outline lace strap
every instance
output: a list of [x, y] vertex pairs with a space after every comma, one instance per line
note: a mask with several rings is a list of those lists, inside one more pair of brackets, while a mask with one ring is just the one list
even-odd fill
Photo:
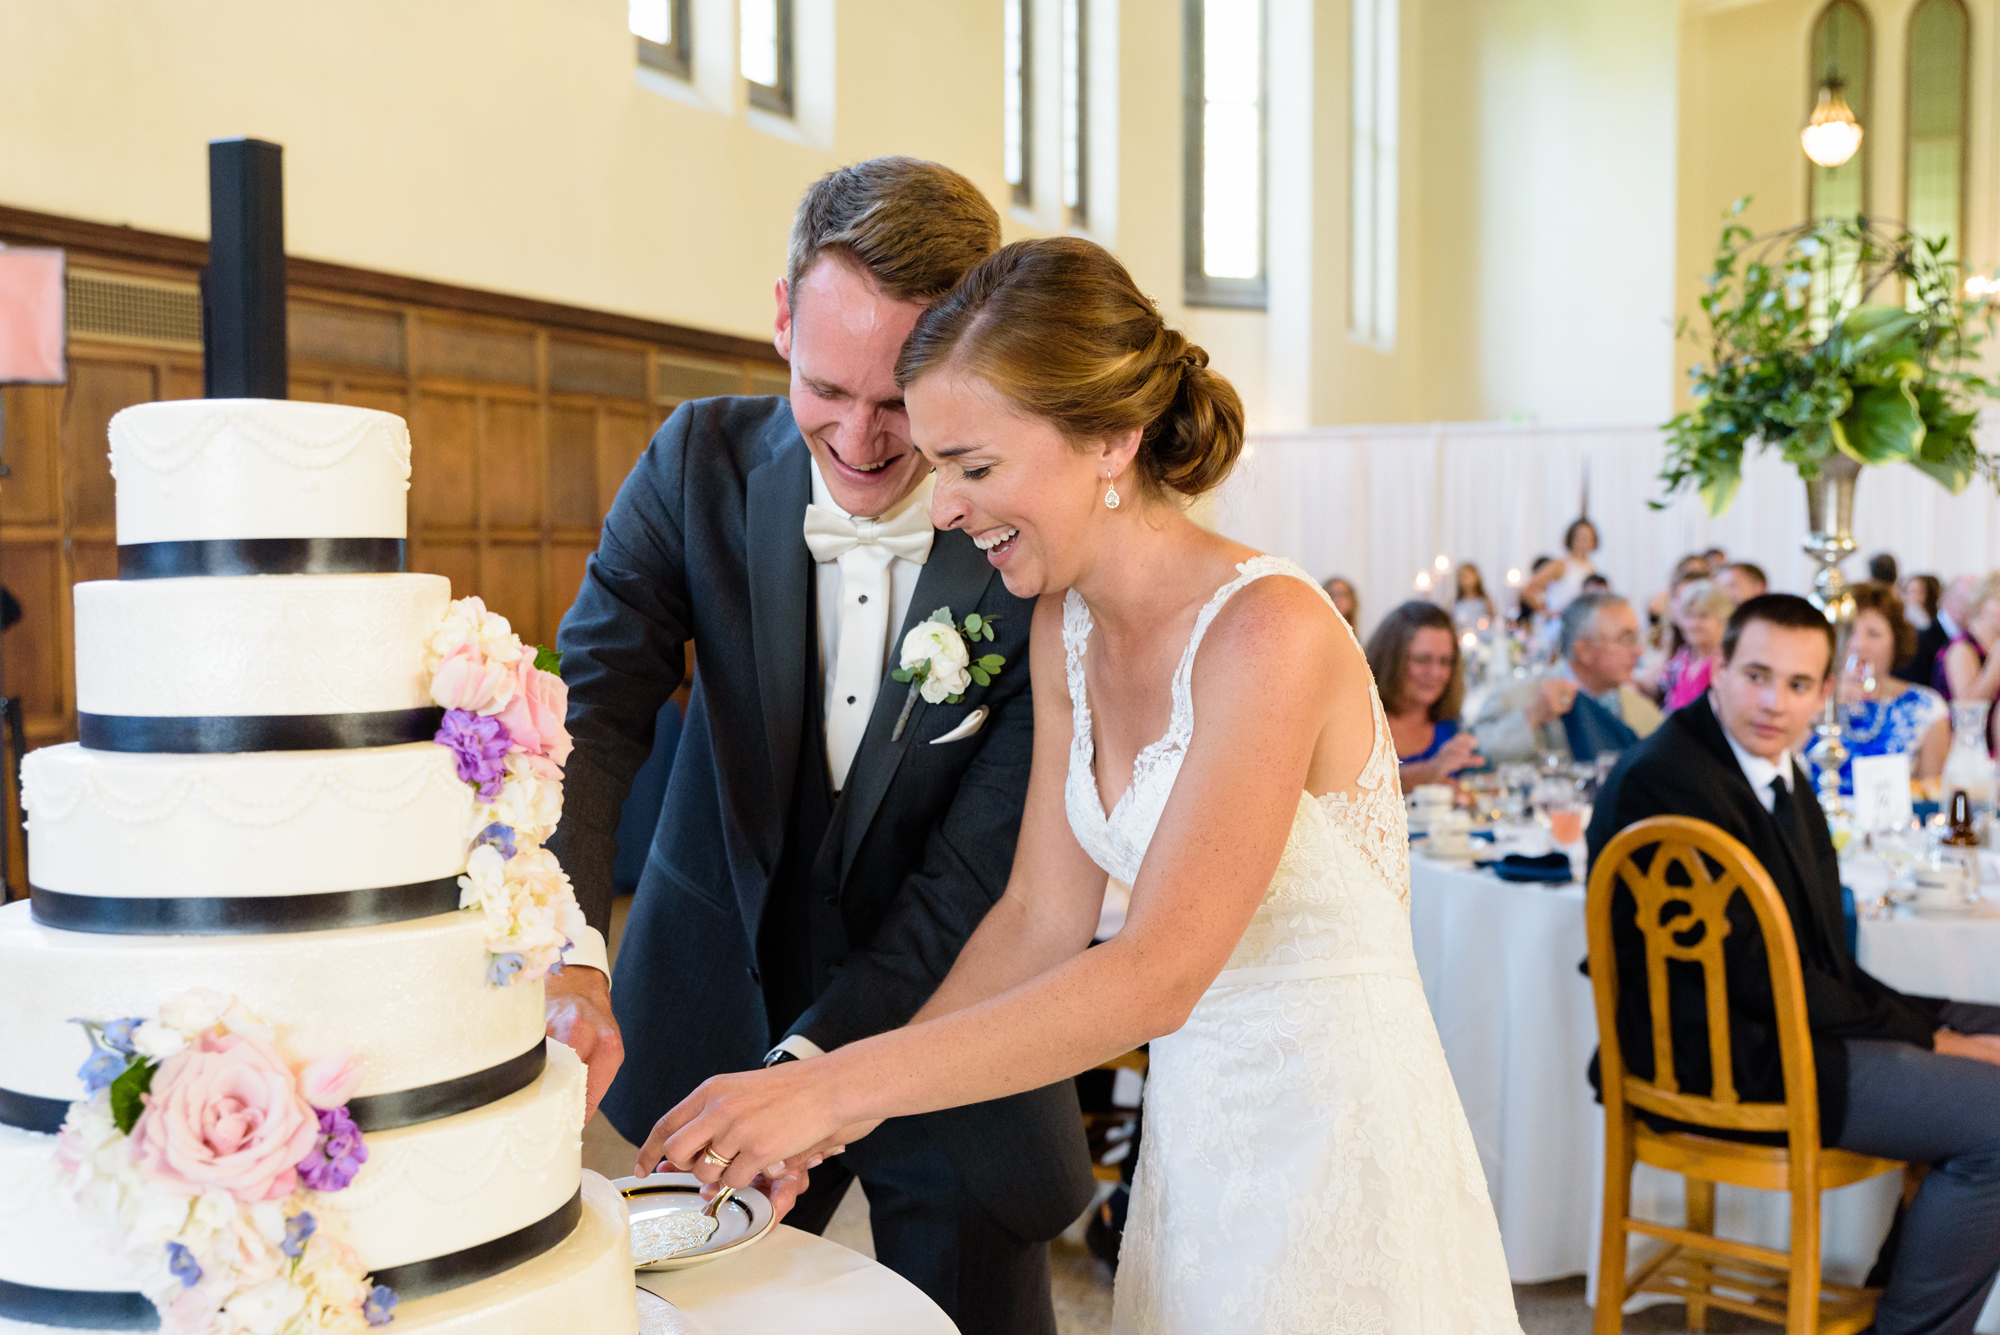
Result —
[[1066, 679], [1072, 702], [1073, 728], [1073, 746], [1090, 746], [1092, 741], [1090, 716], [1084, 674], [1083, 661], [1093, 623], [1087, 605], [1073, 587], [1065, 595], [1063, 611], [1063, 638], [1066, 667]]

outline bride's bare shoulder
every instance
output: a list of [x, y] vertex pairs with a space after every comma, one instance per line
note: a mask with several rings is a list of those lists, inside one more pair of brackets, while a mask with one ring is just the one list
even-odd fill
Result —
[[1320, 591], [1299, 578], [1275, 574], [1254, 580], [1236, 592], [1218, 612], [1202, 647], [1219, 651], [1201, 655], [1229, 675], [1250, 674], [1283, 683], [1341, 681], [1356, 669], [1366, 674], [1365, 661]]

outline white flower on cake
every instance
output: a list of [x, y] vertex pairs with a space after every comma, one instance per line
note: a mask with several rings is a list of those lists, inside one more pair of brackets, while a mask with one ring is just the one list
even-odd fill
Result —
[[93, 1051], [79, 1072], [88, 1095], [71, 1104], [57, 1138], [57, 1166], [79, 1204], [126, 1261], [169, 1335], [305, 1335], [309, 1331], [351, 1335], [390, 1321], [396, 1295], [371, 1284], [357, 1257], [340, 1238], [318, 1226], [321, 1197], [350, 1186], [368, 1157], [363, 1135], [344, 1106], [361, 1079], [359, 1059], [341, 1049], [307, 1062], [291, 1052], [280, 1031], [227, 994], [196, 988], [167, 1001], [158, 1017], [83, 1022]]
[[426, 644], [425, 663], [432, 700], [446, 711], [435, 741], [453, 752], [458, 777], [473, 789], [475, 798], [469, 836], [473, 845], [461, 886], [461, 908], [481, 908], [487, 919], [488, 977], [496, 986], [539, 979], [556, 966], [584, 925], [567, 878], [542, 844], [556, 830], [562, 811], [561, 767], [572, 749], [565, 723], [567, 692], [559, 674], [560, 655], [524, 646], [508, 624], [475, 597], [455, 601]]

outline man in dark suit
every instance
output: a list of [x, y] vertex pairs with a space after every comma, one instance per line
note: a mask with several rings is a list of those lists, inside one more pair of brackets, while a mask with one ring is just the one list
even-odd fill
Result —
[[[1793, 757], [1831, 688], [1832, 628], [1811, 602], [1781, 593], [1749, 599], [1729, 619], [1710, 694], [1673, 714], [1657, 733], [1626, 754], [1608, 777], [1587, 837], [1592, 860], [1621, 829], [1652, 815], [1684, 815], [1709, 821], [1747, 845], [1784, 898], [1796, 936], [1819, 1085], [1822, 1138], [1840, 1149], [1935, 1165], [1904, 1220], [1900, 1246], [1876, 1319], [1879, 1332], [1970, 1332], [2000, 1269], [2000, 1008], [1903, 995], [1861, 970], [1844, 944], [1838, 863], [1823, 814]], [[1736, 1088], [1745, 1101], [1779, 1102], [1784, 1096], [1765, 946], [1748, 904], [1739, 897], [1731, 908], [1727, 955], [1732, 1060]], [[1620, 980], [1619, 1037], [1633, 1074], [1652, 1075], [1651, 1027], [1644, 949], [1632, 896], [1621, 887], [1613, 897], [1613, 934]], [[1712, 1087], [1703, 989], [1698, 967], [1670, 963], [1668, 1000], [1676, 1070], [1684, 1091], [1706, 1094]]]
[[[608, 926], [615, 828], [624, 794], [649, 751], [656, 712], [681, 680], [684, 644], [696, 645], [696, 681], [664, 803], [608, 993], [601, 973], [574, 965], [551, 982], [551, 1029], [584, 1051], [595, 1092], [615, 1069], [602, 1110], [631, 1142], [709, 1075], [813, 1056], [906, 1023], [929, 997], [1008, 880], [1031, 763], [1030, 604], [1011, 596], [965, 532], [934, 532], [928, 519], [929, 467], [911, 444], [893, 361], [921, 310], [1000, 244], [997, 214], [968, 180], [938, 165], [891, 157], [838, 170], [810, 188], [794, 221], [786, 278], [777, 283], [777, 346], [792, 365], [790, 398], [719, 398], [682, 404], [669, 418], [620, 490], [560, 638], [575, 750], [567, 766], [565, 816], [553, 844], [594, 927]], [[1073, 1087], [1066, 1083], [986, 1104], [892, 1122], [814, 1171], [787, 1222], [819, 1232], [855, 1177], [867, 1191], [878, 1257], [922, 1288], [967, 1332], [1054, 1332], [1046, 1243], [1086, 1209], [1093, 1186]], [[985, 685], [968, 679], [949, 700], [918, 697], [891, 677], [907, 630], [943, 608], [955, 624], [977, 613], [995, 635], [972, 651], [1006, 659]], [[769, 1186], [782, 1209], [799, 1186], [789, 1179]]]

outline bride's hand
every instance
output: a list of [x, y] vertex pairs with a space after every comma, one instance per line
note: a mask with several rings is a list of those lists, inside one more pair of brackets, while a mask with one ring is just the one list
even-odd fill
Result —
[[[664, 1159], [706, 1183], [718, 1181], [737, 1189], [747, 1186], [761, 1173], [775, 1178], [845, 1148], [853, 1129], [864, 1135], [878, 1123], [849, 1124], [836, 1109], [825, 1082], [812, 1069], [816, 1062], [785, 1062], [769, 1069], [711, 1077], [658, 1121], [641, 1149], [636, 1171], [643, 1177]], [[712, 1149], [714, 1156], [730, 1161], [725, 1170], [703, 1152]]]

